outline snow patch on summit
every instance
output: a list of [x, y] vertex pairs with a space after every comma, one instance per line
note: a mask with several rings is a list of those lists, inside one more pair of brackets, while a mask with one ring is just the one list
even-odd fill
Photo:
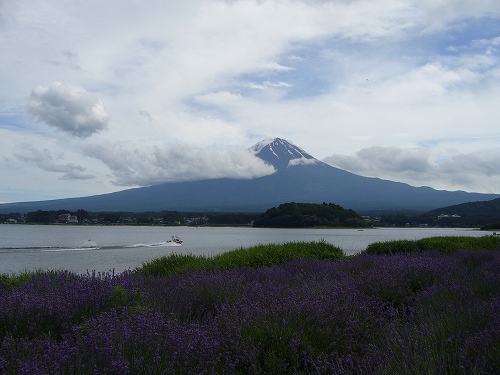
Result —
[[266, 139], [258, 143], [249, 149], [252, 153], [277, 169], [283, 169], [291, 166], [304, 165], [308, 165], [320, 162], [302, 149], [283, 139], [279, 138], [275, 138], [273, 139]]
[[253, 146], [248, 150], [252, 151], [255, 154], [257, 154], [270, 144], [276, 140], [271, 138], [270, 139], [266, 139], [259, 142]]

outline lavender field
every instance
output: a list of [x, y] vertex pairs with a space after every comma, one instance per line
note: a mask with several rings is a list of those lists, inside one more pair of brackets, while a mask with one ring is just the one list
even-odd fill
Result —
[[0, 374], [496, 374], [500, 372], [500, 252], [496, 250], [461, 250], [449, 253], [434, 250], [394, 255], [363, 254], [339, 260], [293, 259], [278, 264], [250, 267], [195, 269], [168, 276], [154, 276], [141, 272], [78, 275], [67, 272], [44, 272], [17, 283], [2, 283], [0, 289]]

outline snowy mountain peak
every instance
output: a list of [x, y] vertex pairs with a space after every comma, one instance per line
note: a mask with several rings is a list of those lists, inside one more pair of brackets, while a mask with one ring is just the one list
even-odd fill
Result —
[[266, 162], [272, 165], [277, 169], [281, 169], [296, 165], [317, 163], [315, 162], [320, 162], [302, 149], [283, 139], [279, 138], [272, 139], [267, 139], [260, 142], [249, 149], [257, 156]]

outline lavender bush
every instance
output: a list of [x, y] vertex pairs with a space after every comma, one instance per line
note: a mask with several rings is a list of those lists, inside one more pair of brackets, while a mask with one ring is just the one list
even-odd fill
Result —
[[228, 270], [193, 270], [182, 274], [165, 277], [129, 272], [117, 275], [103, 274], [80, 276], [69, 273], [43, 273], [18, 286], [0, 289], [0, 374], [419, 374], [499, 374], [500, 365], [500, 252], [494, 250], [474, 251], [462, 250], [451, 254], [435, 251], [389, 256], [364, 254], [339, 261], [300, 259], [258, 268], [240, 267]]

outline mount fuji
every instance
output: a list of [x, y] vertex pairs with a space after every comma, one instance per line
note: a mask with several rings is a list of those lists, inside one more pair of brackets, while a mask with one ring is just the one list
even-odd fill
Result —
[[487, 194], [437, 190], [427, 187], [414, 187], [407, 184], [374, 178], [363, 177], [331, 166], [318, 160], [300, 148], [281, 138], [261, 141], [248, 150], [275, 168], [275, 172], [269, 175], [252, 179], [240, 179], [224, 178], [165, 183], [146, 187], [135, 188], [107, 194], [85, 197], [33, 202], [10, 203], [0, 205], [0, 213], [66, 209], [71, 211], [82, 209], [93, 212], [106, 211], [124, 211], [137, 212], [171, 210], [190, 211], [262, 212], [269, 208], [288, 202], [318, 203], [329, 202], [360, 212], [390, 210], [404, 210], [427, 211], [441, 207], [476, 201], [483, 201], [500, 198], [500, 194]]
[[277, 170], [282, 170], [295, 165], [299, 165], [321, 163], [321, 162], [300, 148], [285, 140], [280, 138], [275, 138], [261, 141], [249, 149], [252, 152], [258, 157], [274, 167]]

